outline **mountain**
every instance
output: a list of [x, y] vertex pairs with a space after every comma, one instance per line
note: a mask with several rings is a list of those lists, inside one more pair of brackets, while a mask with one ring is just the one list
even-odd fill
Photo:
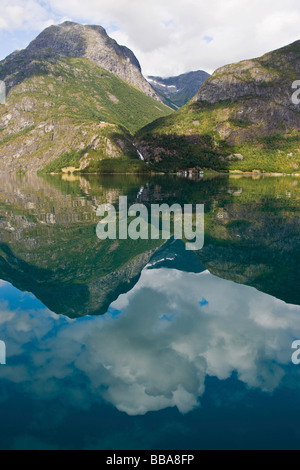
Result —
[[173, 169], [183, 169], [195, 167], [219, 170], [257, 171], [299, 173], [300, 169], [300, 107], [292, 102], [293, 89], [292, 85], [300, 76], [300, 40], [290, 45], [267, 54], [258, 59], [248, 60], [221, 68], [205, 81], [196, 95], [188, 104], [172, 115], [148, 125], [137, 134], [137, 141], [140, 151], [153, 166], [164, 170]]
[[178, 109], [188, 102], [192, 98], [193, 98], [198, 91], [200, 87], [210, 75], [204, 71], [198, 70], [200, 71], [194, 71], [176, 76], [167, 78], [163, 78], [149, 75], [148, 80], [153, 88], [162, 99], [164, 103], [174, 109]]
[[139, 64], [133, 53], [107, 36], [105, 30], [99, 26], [85, 26], [67, 22], [46, 29], [24, 50], [15, 52], [0, 63], [0, 79], [5, 81], [8, 92], [6, 105], [0, 105], [0, 171], [33, 171], [45, 169], [49, 171], [61, 171], [64, 167], [69, 171], [76, 169], [88, 171], [109, 170], [119, 166], [121, 169], [135, 171], [142, 165], [132, 141], [132, 134], [144, 125], [171, 112], [170, 108], [155, 99], [157, 95], [142, 75]]
[[194, 251], [186, 251], [185, 243], [181, 240], [175, 239], [172, 236], [159, 250], [154, 253], [152, 257], [147, 266], [147, 269], [175, 269], [179, 271], [198, 273], [205, 271], [205, 267], [201, 265], [199, 260]]
[[3, 61], [2, 65], [6, 72], [6, 79], [8, 87], [14, 86], [24, 80], [24, 76], [29, 77], [36, 74], [36, 61], [56, 61], [65, 57], [84, 58], [117, 76], [123, 80], [139, 89], [148, 96], [159, 100], [159, 98], [142, 74], [140, 65], [137, 59], [131, 50], [124, 46], [120, 46], [117, 42], [108, 36], [104, 28], [100, 26], [95, 26], [83, 25], [67, 21], [62, 24], [48, 27], [34, 40], [33, 40], [25, 50], [15, 52]]
[[[254, 181], [250, 178], [222, 177], [197, 181], [170, 176], [141, 177], [137, 175], [116, 176], [80, 175], [50, 176], [0, 174], [0, 278], [11, 283], [20, 290], [32, 293], [53, 312], [71, 317], [103, 314], [120, 294], [127, 292], [136, 284], [143, 269], [175, 269], [180, 271], [199, 273], [206, 269], [218, 277], [254, 287], [279, 299], [299, 305], [300, 293], [298, 288], [300, 242], [299, 238], [300, 222], [299, 216], [300, 186], [296, 178], [262, 178]], [[141, 202], [147, 206], [152, 203], [204, 203], [206, 208], [205, 243], [203, 249], [197, 252], [186, 251], [181, 240], [171, 240], [165, 243], [161, 240], [99, 240], [96, 236], [96, 226], [100, 219], [96, 215], [97, 207], [104, 202], [116, 204], [120, 195], [128, 195], [129, 204]]]

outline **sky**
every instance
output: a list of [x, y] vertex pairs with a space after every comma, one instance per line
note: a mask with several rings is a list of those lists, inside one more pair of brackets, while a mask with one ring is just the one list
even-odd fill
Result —
[[300, 0], [138, 0], [62, 0], [0, 0], [0, 60], [17, 49], [22, 49], [46, 27], [69, 20], [85, 24], [98, 24], [104, 27], [110, 36], [133, 50], [141, 64], [144, 75], [157, 75], [165, 77], [200, 69], [211, 73], [219, 67], [234, 62], [259, 56], [300, 39], [299, 27], [300, 23]]

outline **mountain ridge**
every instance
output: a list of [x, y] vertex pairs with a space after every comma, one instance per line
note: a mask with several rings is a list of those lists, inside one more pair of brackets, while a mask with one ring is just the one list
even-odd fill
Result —
[[148, 81], [165, 103], [174, 109], [178, 109], [188, 102], [197, 92], [206, 79], [210, 77], [208, 73], [202, 70], [198, 70], [185, 73], [175, 76], [164, 78], [156, 76], [148, 76]]
[[[53, 61], [67, 57], [82, 58], [88, 59], [92, 62], [117, 76], [128, 83], [134, 86], [147, 95], [160, 101], [160, 99], [152, 87], [142, 75], [141, 67], [139, 61], [131, 50], [125, 46], [121, 46], [113, 39], [108, 36], [106, 31], [102, 26], [94, 25], [83, 25], [73, 22], [67, 21], [61, 24], [50, 26], [40, 33], [25, 49], [14, 52], [1, 62], [2, 68], [7, 69], [6, 76], [6, 80], [8, 89], [12, 86], [18, 85], [24, 76], [24, 68], [21, 75], [18, 73], [18, 69], [25, 64], [25, 78], [27, 69], [30, 77], [30, 64], [34, 73], [35, 61], [40, 60]], [[15, 65], [17, 65], [17, 71], [15, 71]], [[4, 73], [0, 70], [0, 76]]]
[[[13, 54], [0, 63], [0, 79], [4, 79], [8, 90], [6, 105], [0, 105], [0, 170], [21, 172], [45, 170], [61, 172], [65, 168], [69, 171], [116, 171], [120, 167], [124, 171], [144, 171], [132, 138], [133, 134], [141, 127], [157, 118], [170, 113], [171, 109], [139, 89], [134, 82], [136, 78], [153, 94], [148, 83], [141, 75], [139, 63], [132, 52], [109, 38], [102, 27], [89, 27], [67, 22], [62, 25], [47, 28], [24, 50]], [[83, 39], [83, 34], [92, 34], [93, 38], [95, 33], [100, 40], [92, 44], [89, 36], [89, 46]], [[127, 81], [119, 78], [130, 70]], [[100, 66], [100, 63], [115, 71], [113, 73]], [[102, 46], [103, 41], [109, 44]], [[48, 42], [48, 35], [52, 41]]]
[[146, 160], [161, 169], [170, 168], [174, 170], [196, 167], [220, 170], [283, 172], [300, 173], [300, 108], [292, 102], [292, 84], [300, 77], [300, 40], [258, 58], [244, 61], [222, 67], [203, 83], [195, 97], [186, 105], [172, 115], [148, 125], [137, 134], [138, 145]]

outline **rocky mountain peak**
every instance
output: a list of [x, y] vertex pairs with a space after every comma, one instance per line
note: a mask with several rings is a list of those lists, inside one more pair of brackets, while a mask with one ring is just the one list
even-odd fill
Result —
[[116, 41], [109, 37], [103, 27], [95, 25], [83, 25], [68, 21], [58, 25], [54, 25], [47, 28], [34, 39], [25, 50], [15, 52], [0, 64], [5, 66], [6, 77], [1, 72], [1, 66], [0, 69], [1, 79], [9, 78], [12, 82], [12, 86], [20, 82], [16, 77], [10, 77], [21, 70], [26, 73], [32, 69], [32, 64], [36, 61], [56, 61], [65, 57], [80, 57], [85, 58], [114, 74], [139, 89], [146, 94], [161, 101], [155, 91], [142, 75], [140, 65], [137, 59], [131, 50], [124, 46], [120, 46]]
[[200, 87], [210, 75], [206, 71], [198, 70], [171, 77], [165, 78], [154, 76], [149, 76], [148, 80], [157, 93], [160, 95], [165, 103], [175, 109], [179, 108], [188, 102], [198, 91]]

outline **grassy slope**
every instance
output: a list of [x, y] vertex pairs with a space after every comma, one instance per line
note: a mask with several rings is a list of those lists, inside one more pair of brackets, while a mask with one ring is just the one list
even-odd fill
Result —
[[[238, 106], [234, 103], [226, 102], [213, 105], [208, 105], [204, 108], [195, 104], [187, 105], [172, 115], [155, 121], [139, 131], [136, 137], [142, 147], [145, 142], [151, 153], [159, 146], [166, 150], [162, 155], [162, 161], [154, 162], [154, 168], [165, 170], [172, 168], [177, 170], [195, 167], [219, 170], [226, 170], [279, 172], [300, 173], [300, 154], [299, 149], [300, 137], [299, 132], [293, 131], [287, 134], [280, 133], [265, 137], [259, 137], [254, 140], [248, 140], [233, 146], [228, 144], [222, 139], [216, 129], [221, 123], [231, 127], [233, 131], [249, 127], [253, 124], [246, 121], [237, 121], [230, 117], [235, 115]], [[242, 154], [244, 158], [242, 162], [238, 158], [228, 159], [228, 155]]]
[[224, 155], [228, 154], [228, 147], [221, 140], [217, 132], [213, 130], [213, 126], [223, 111], [219, 105], [209, 107], [200, 111], [192, 110], [188, 105], [184, 105], [180, 110], [165, 118], [159, 119], [146, 126], [138, 132], [136, 136], [141, 148], [145, 145], [151, 156], [157, 147], [164, 149], [158, 158], [154, 159], [153, 166], [158, 169], [166, 170], [171, 169], [178, 170], [195, 167], [204, 168], [211, 168], [217, 170], [224, 170], [228, 169], [228, 165], [220, 160], [220, 155]]
[[81, 122], [82, 120], [95, 121], [104, 121], [122, 126], [132, 133], [136, 132], [140, 128], [153, 120], [166, 114], [170, 111], [167, 107], [145, 95], [137, 89], [123, 81], [117, 77], [85, 59], [69, 59], [56, 65], [55, 73], [59, 81], [51, 79], [53, 85], [58, 88], [58, 92], [57, 96], [53, 95], [51, 97], [58, 111], [59, 106], [66, 106], [65, 110], [59, 110], [56, 115], [60, 117], [65, 115]]
[[[140, 147], [144, 149], [154, 166], [163, 170], [170, 168], [183, 169], [194, 167], [211, 168], [217, 170], [227, 170], [281, 172], [300, 173], [300, 132], [295, 128], [285, 129], [284, 117], [277, 124], [277, 129], [266, 131], [266, 122], [271, 121], [273, 111], [279, 108], [278, 99], [278, 88], [281, 87], [280, 92], [290, 99], [292, 92], [291, 84], [298, 78], [298, 69], [300, 50], [300, 41], [294, 44], [256, 59], [252, 69], [247, 66], [250, 61], [246, 61], [229, 66], [215, 73], [206, 83], [215, 81], [218, 85], [220, 80], [224, 80], [224, 84], [229, 83], [232, 78], [246, 87], [256, 82], [259, 99], [253, 95], [240, 97], [236, 100], [221, 100], [214, 104], [199, 102], [191, 102], [172, 115], [155, 121], [137, 133], [137, 138]], [[257, 108], [256, 123], [246, 118], [247, 110]], [[286, 102], [285, 106], [296, 115], [300, 113], [300, 109], [292, 109]], [[234, 154], [243, 154], [243, 161], [237, 158], [227, 157]], [[231, 136], [226, 141], [224, 136]], [[264, 89], [267, 94], [263, 96]], [[243, 115], [242, 119], [237, 117]], [[158, 153], [157, 148], [161, 149]]]
[[[31, 154], [29, 158], [38, 157], [50, 149], [63, 143], [66, 136], [62, 133], [56, 137], [52, 142], [45, 136], [38, 137], [31, 132], [42, 122], [52, 120], [62, 129], [59, 123], [73, 127], [78, 126], [78, 141], [83, 142], [95, 134], [100, 138], [96, 149], [92, 149], [91, 157], [92, 165], [95, 170], [100, 159], [114, 157], [124, 158], [129, 156], [137, 160], [137, 167], [140, 165], [136, 152], [131, 142], [131, 134], [135, 133], [139, 128], [158, 118], [172, 112], [168, 107], [145, 95], [137, 89], [110, 73], [85, 59], [72, 58], [59, 61], [54, 64], [49, 64], [41, 62], [36, 66], [35, 75], [11, 90], [8, 99], [8, 109], [0, 105], [0, 115], [19, 105], [24, 99], [33, 103], [34, 108], [30, 116], [34, 118], [34, 124], [20, 132], [12, 132], [6, 133], [4, 129], [0, 134], [0, 152], [2, 146], [8, 142], [22, 142], [26, 134], [40, 140], [36, 154]], [[83, 154], [77, 146], [66, 149], [63, 156], [65, 166], [72, 166], [74, 161], [78, 161]], [[49, 170], [60, 170], [62, 166], [59, 157], [54, 164], [50, 161]], [[0, 70], [2, 75], [6, 71]], [[15, 125], [12, 120], [10, 126]]]

